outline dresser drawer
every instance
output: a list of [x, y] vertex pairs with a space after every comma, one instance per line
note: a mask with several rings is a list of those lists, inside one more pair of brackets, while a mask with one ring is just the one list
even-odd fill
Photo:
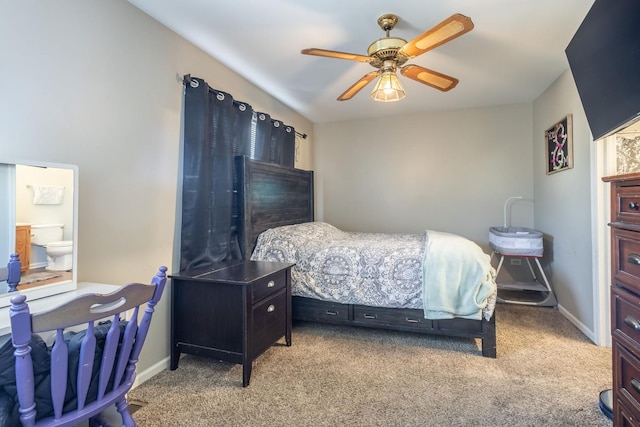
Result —
[[628, 344], [636, 346], [640, 349], [640, 298], [618, 287], [613, 287], [612, 290], [612, 331], [613, 335], [628, 341]]
[[623, 427], [640, 427], [640, 418], [636, 415], [634, 415], [634, 412], [627, 409], [623, 403], [618, 399], [615, 406], [616, 409], [614, 413], [614, 420], [616, 420], [616, 425]]
[[640, 224], [640, 180], [634, 180], [632, 181], [616, 183], [612, 189], [612, 221], [617, 222], [622, 222]]
[[277, 273], [272, 274], [257, 281], [252, 285], [252, 302], [254, 303], [275, 293], [282, 289], [284, 289], [286, 285], [286, 271], [281, 271]]
[[614, 339], [613, 348], [613, 352], [614, 366], [617, 366], [619, 375], [614, 376], [614, 392], [617, 398], [627, 407], [631, 414], [636, 414], [640, 413], [640, 360], [632, 352], [619, 342]]
[[626, 230], [614, 228], [612, 231], [612, 267], [614, 280], [626, 285], [635, 291], [640, 292], [640, 232]]

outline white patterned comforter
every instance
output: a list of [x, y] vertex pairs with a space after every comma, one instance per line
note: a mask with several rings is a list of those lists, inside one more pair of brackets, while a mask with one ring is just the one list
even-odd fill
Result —
[[[312, 222], [270, 229], [260, 234], [251, 260], [296, 263], [292, 270], [292, 295], [342, 303], [382, 307], [423, 309], [423, 266], [426, 238], [426, 233], [418, 234], [361, 233], [343, 231], [329, 224], [320, 222]], [[482, 311], [483, 316], [489, 320], [495, 307], [496, 294], [487, 299], [487, 305]]]

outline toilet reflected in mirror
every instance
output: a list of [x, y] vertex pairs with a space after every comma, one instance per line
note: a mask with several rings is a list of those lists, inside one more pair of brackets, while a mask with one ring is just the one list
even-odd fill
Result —
[[[77, 211], [77, 168], [72, 165], [25, 161], [8, 161], [0, 158], [0, 230], [2, 235], [7, 237], [0, 240], [0, 256], [8, 261], [10, 253], [18, 252], [22, 263], [21, 279], [17, 292], [27, 293], [30, 300], [76, 289], [77, 285], [76, 273]], [[10, 297], [6, 293], [7, 289], [0, 289], [0, 307], [7, 306]]]
[[[65, 224], [61, 223], [54, 223], [52, 224], [31, 224], [31, 245], [41, 248], [45, 251], [47, 261], [46, 270], [55, 271], [71, 271], [73, 264], [72, 256], [73, 254], [73, 240], [63, 240]], [[32, 248], [32, 255], [38, 248]]]

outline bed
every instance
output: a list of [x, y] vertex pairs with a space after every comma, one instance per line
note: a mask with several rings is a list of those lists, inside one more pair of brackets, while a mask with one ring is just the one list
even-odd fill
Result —
[[[341, 230], [330, 224], [313, 221], [313, 172], [287, 168], [278, 165], [251, 160], [244, 156], [236, 158], [238, 209], [237, 232], [243, 259], [296, 262], [292, 270], [293, 320], [311, 321], [481, 339], [482, 356], [496, 358], [495, 304], [496, 296], [495, 278], [487, 256], [475, 243], [456, 235], [432, 231], [416, 234], [356, 233]], [[443, 282], [460, 275], [473, 276], [473, 284], [462, 289], [459, 285], [432, 288], [423, 284], [434, 279]], [[442, 262], [443, 256], [451, 257], [451, 252], [469, 253], [467, 260], [478, 258], [462, 271], [454, 262]], [[458, 294], [469, 295], [454, 304], [453, 310], [449, 298]], [[358, 277], [348, 274], [357, 271], [361, 273]], [[482, 286], [475, 286], [479, 276]], [[439, 268], [443, 264], [452, 268]], [[455, 248], [443, 250], [437, 248]]]

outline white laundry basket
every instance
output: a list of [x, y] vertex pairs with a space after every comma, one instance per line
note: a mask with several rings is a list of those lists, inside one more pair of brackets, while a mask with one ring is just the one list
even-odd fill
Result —
[[498, 253], [508, 255], [515, 255], [537, 257], [542, 257], [543, 253], [543, 234], [537, 230], [521, 227], [511, 227], [497, 226], [495, 227], [490, 227], [489, 234], [489, 244], [492, 250]]

